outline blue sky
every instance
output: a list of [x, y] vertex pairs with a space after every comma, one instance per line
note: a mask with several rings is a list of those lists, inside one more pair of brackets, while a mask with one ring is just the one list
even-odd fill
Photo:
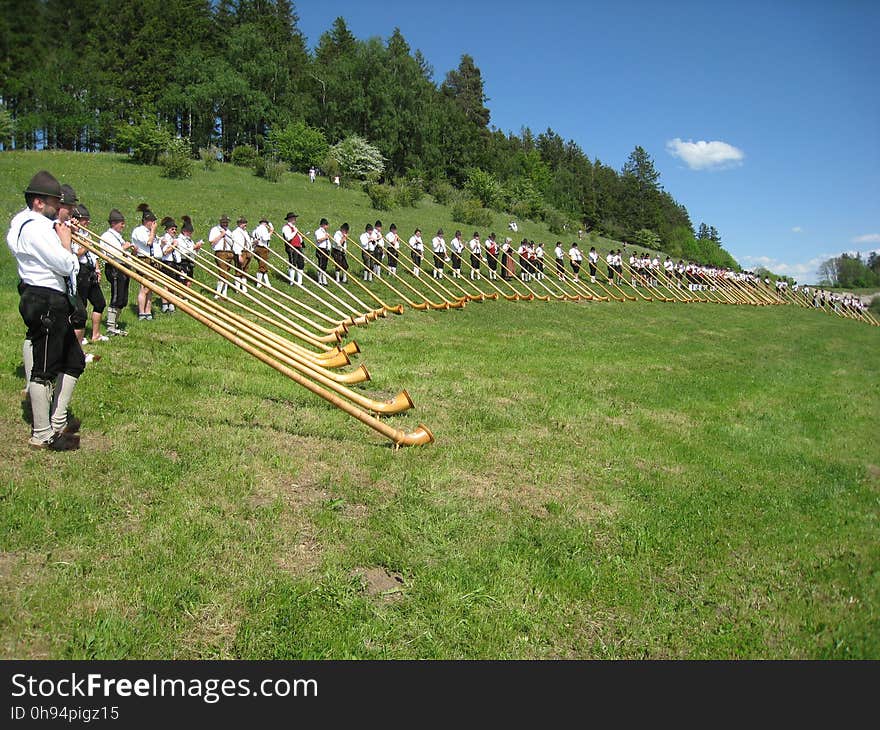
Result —
[[880, 3], [875, 0], [716, 2], [621, 0], [605, 3], [550, 0], [541, 3], [499, 0], [422, 3], [409, 0], [310, 2], [296, 3], [301, 28], [312, 48], [338, 15], [344, 17], [355, 36], [387, 38], [397, 26], [413, 49], [421, 49], [440, 82], [465, 52], [473, 56], [483, 75], [492, 127], [515, 132], [528, 125], [536, 134], [550, 127], [566, 139], [573, 139], [591, 157], [619, 170], [636, 144], [644, 147], [654, 160], [662, 185], [688, 209], [695, 227], [704, 222], [717, 228], [725, 246], [745, 268], [761, 264], [809, 284], [820, 261], [844, 251], [880, 251]]

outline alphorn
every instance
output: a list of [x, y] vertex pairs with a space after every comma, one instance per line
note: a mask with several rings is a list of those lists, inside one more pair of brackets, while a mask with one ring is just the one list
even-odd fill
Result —
[[[258, 288], [254, 285], [247, 291], [239, 291], [244, 297], [254, 301], [259, 298], [271, 302], [274, 306], [279, 307], [292, 316], [307, 324], [317, 332], [321, 332], [324, 336], [329, 335], [337, 340], [341, 339], [340, 335], [347, 332], [347, 325], [340, 321], [334, 319], [305, 303], [292, 297], [284, 292], [279, 292], [276, 287], [266, 287]], [[205, 252], [197, 252], [195, 262], [203, 269], [215, 276], [222, 276], [222, 271]], [[281, 294], [282, 299], [301, 308], [333, 325], [333, 327], [326, 327], [287, 306], [268, 294], [268, 290]], [[245, 276], [255, 281], [251, 275], [245, 273]], [[255, 294], [250, 293], [250, 289], [254, 290]]]
[[[342, 341], [338, 333], [324, 334], [316, 334], [286, 317], [264, 303], [245, 293], [246, 297], [250, 299], [270, 313], [274, 317], [270, 321], [274, 326], [311, 345], [326, 352], [330, 352], [336, 349], [326, 345], [325, 342], [337, 342]], [[267, 316], [255, 311], [235, 299], [227, 298], [227, 300], [246, 311], [267, 321]], [[214, 270], [203, 263], [206, 258], [197, 256], [193, 261], [194, 265], [214, 275]], [[296, 312], [288, 310], [291, 315], [317, 327], [312, 321]], [[101, 240], [94, 232], [80, 225], [79, 228], [87, 233], [96, 241]], [[197, 279], [192, 278], [198, 285], [213, 292], [212, 288]], [[358, 352], [356, 344], [352, 352]]]
[[[170, 290], [176, 290], [187, 299], [191, 299], [213, 315], [225, 321], [231, 326], [248, 328], [255, 340], [261, 340], [307, 366], [313, 367], [328, 377], [341, 383], [356, 383], [371, 379], [364, 365], [350, 373], [344, 374], [329, 373], [329, 368], [351, 364], [347, 353], [339, 350], [332, 358], [324, 359], [317, 353], [304, 349], [247, 319], [223, 307], [220, 303], [181, 283], [178, 277], [183, 276], [181, 272], [161, 264], [159, 266], [144, 264], [135, 257], [128, 261], [129, 268], [137, 271], [145, 278], [152, 280]], [[96, 248], [103, 250], [108, 257], [112, 258], [115, 252], [99, 241], [92, 241]], [[201, 286], [205, 285], [189, 277], [184, 277], [190, 281], [194, 281]]]
[[[433, 441], [433, 436], [427, 428], [421, 425], [413, 432], [408, 434], [398, 429], [391, 428], [377, 418], [328, 391], [311, 379], [322, 380], [314, 371], [291, 362], [286, 363], [247, 340], [247, 334], [218, 321], [199, 309], [193, 302], [180, 296], [190, 291], [179, 282], [168, 282], [170, 288], [161, 285], [153, 278], [147, 278], [144, 271], [137, 271], [146, 267], [142, 264], [130, 267], [124, 264], [133, 262], [115, 252], [111, 255], [95, 247], [84, 237], [74, 234], [81, 245], [170, 302], [177, 308], [288, 377], [351, 415], [393, 441], [397, 446], [426, 444]], [[332, 390], [358, 396], [348, 389], [331, 382], [325, 383]], [[404, 390], [395, 400], [403, 397], [407, 408], [412, 407], [412, 401]]]

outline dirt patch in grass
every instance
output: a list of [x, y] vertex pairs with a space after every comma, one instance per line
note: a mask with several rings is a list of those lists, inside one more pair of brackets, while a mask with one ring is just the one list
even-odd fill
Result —
[[181, 638], [182, 658], [227, 660], [236, 658], [234, 651], [234, 644], [241, 618], [240, 611], [232, 611], [226, 606], [213, 603], [198, 607], [188, 614], [192, 620]]
[[364, 591], [370, 596], [389, 603], [398, 601], [402, 599], [405, 585], [404, 579], [399, 573], [391, 572], [381, 566], [374, 567], [359, 567], [352, 570], [350, 575], [360, 580]]

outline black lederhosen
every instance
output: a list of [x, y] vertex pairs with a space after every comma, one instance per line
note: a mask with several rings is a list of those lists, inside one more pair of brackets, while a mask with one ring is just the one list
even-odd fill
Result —
[[597, 264], [590, 260], [589, 265], [589, 269], [591, 277], [595, 277], [595, 276], [597, 272]]
[[564, 259], [560, 258], [556, 258], [555, 261], [556, 269], [557, 273], [561, 275], [564, 274]]
[[472, 269], [479, 270], [481, 263], [481, 258], [475, 254], [472, 253], [470, 256], [470, 262]]
[[362, 262], [365, 269], [371, 270], [375, 262], [373, 258], [373, 254], [366, 249], [361, 248], [362, 258]]
[[460, 270], [461, 266], [461, 254], [454, 251], [453, 250], [450, 254], [451, 261], [451, 265], [454, 270]]
[[386, 249], [386, 253], [389, 267], [397, 267], [398, 263], [399, 253], [398, 249], [390, 246]]
[[296, 247], [286, 243], [286, 251], [289, 263], [291, 267], [300, 270], [304, 269], [304, 260], [301, 247]]
[[571, 260], [570, 265], [571, 263], [572, 270], [574, 274], [578, 274], [580, 269], [580, 263], [579, 261]]
[[80, 271], [77, 278], [77, 296], [85, 308], [87, 303], [91, 303], [94, 312], [103, 313], [106, 307], [106, 300], [102, 290], [98, 282], [98, 275], [96, 269], [91, 266], [81, 264]]
[[494, 271], [498, 270], [497, 269], [498, 263], [498, 258], [497, 254], [498, 253], [494, 254], [487, 250], [486, 255], [488, 268]]
[[19, 311], [27, 328], [26, 338], [31, 341], [33, 349], [33, 367], [30, 379], [35, 382], [52, 382], [61, 372], [78, 378], [85, 369], [85, 357], [71, 324], [74, 307], [67, 295], [51, 288], [21, 285]]
[[340, 270], [347, 271], [349, 267], [346, 252], [341, 249], [332, 249], [331, 253], [335, 266]]
[[178, 268], [181, 273], [181, 281], [185, 283], [188, 279], [187, 278], [192, 278], [194, 274], [194, 262], [184, 257], [178, 264]]
[[113, 309], [123, 310], [128, 306], [130, 277], [127, 274], [121, 271], [108, 262], [105, 268], [105, 274], [107, 279], [110, 284], [111, 293], [109, 305]]
[[316, 248], [316, 254], [317, 264], [319, 268], [322, 272], [326, 272], [328, 264], [328, 254], [326, 250], [321, 248]]
[[411, 256], [414, 266], [420, 267], [422, 260], [422, 254], [416, 252], [412, 252]]

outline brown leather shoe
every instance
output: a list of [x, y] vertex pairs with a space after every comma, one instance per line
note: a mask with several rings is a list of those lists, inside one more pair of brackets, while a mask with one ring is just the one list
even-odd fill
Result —
[[80, 449], [80, 437], [75, 434], [71, 434], [60, 432], [56, 432], [46, 441], [40, 443], [28, 442], [31, 448], [40, 450], [44, 449], [54, 451], [68, 451]]

